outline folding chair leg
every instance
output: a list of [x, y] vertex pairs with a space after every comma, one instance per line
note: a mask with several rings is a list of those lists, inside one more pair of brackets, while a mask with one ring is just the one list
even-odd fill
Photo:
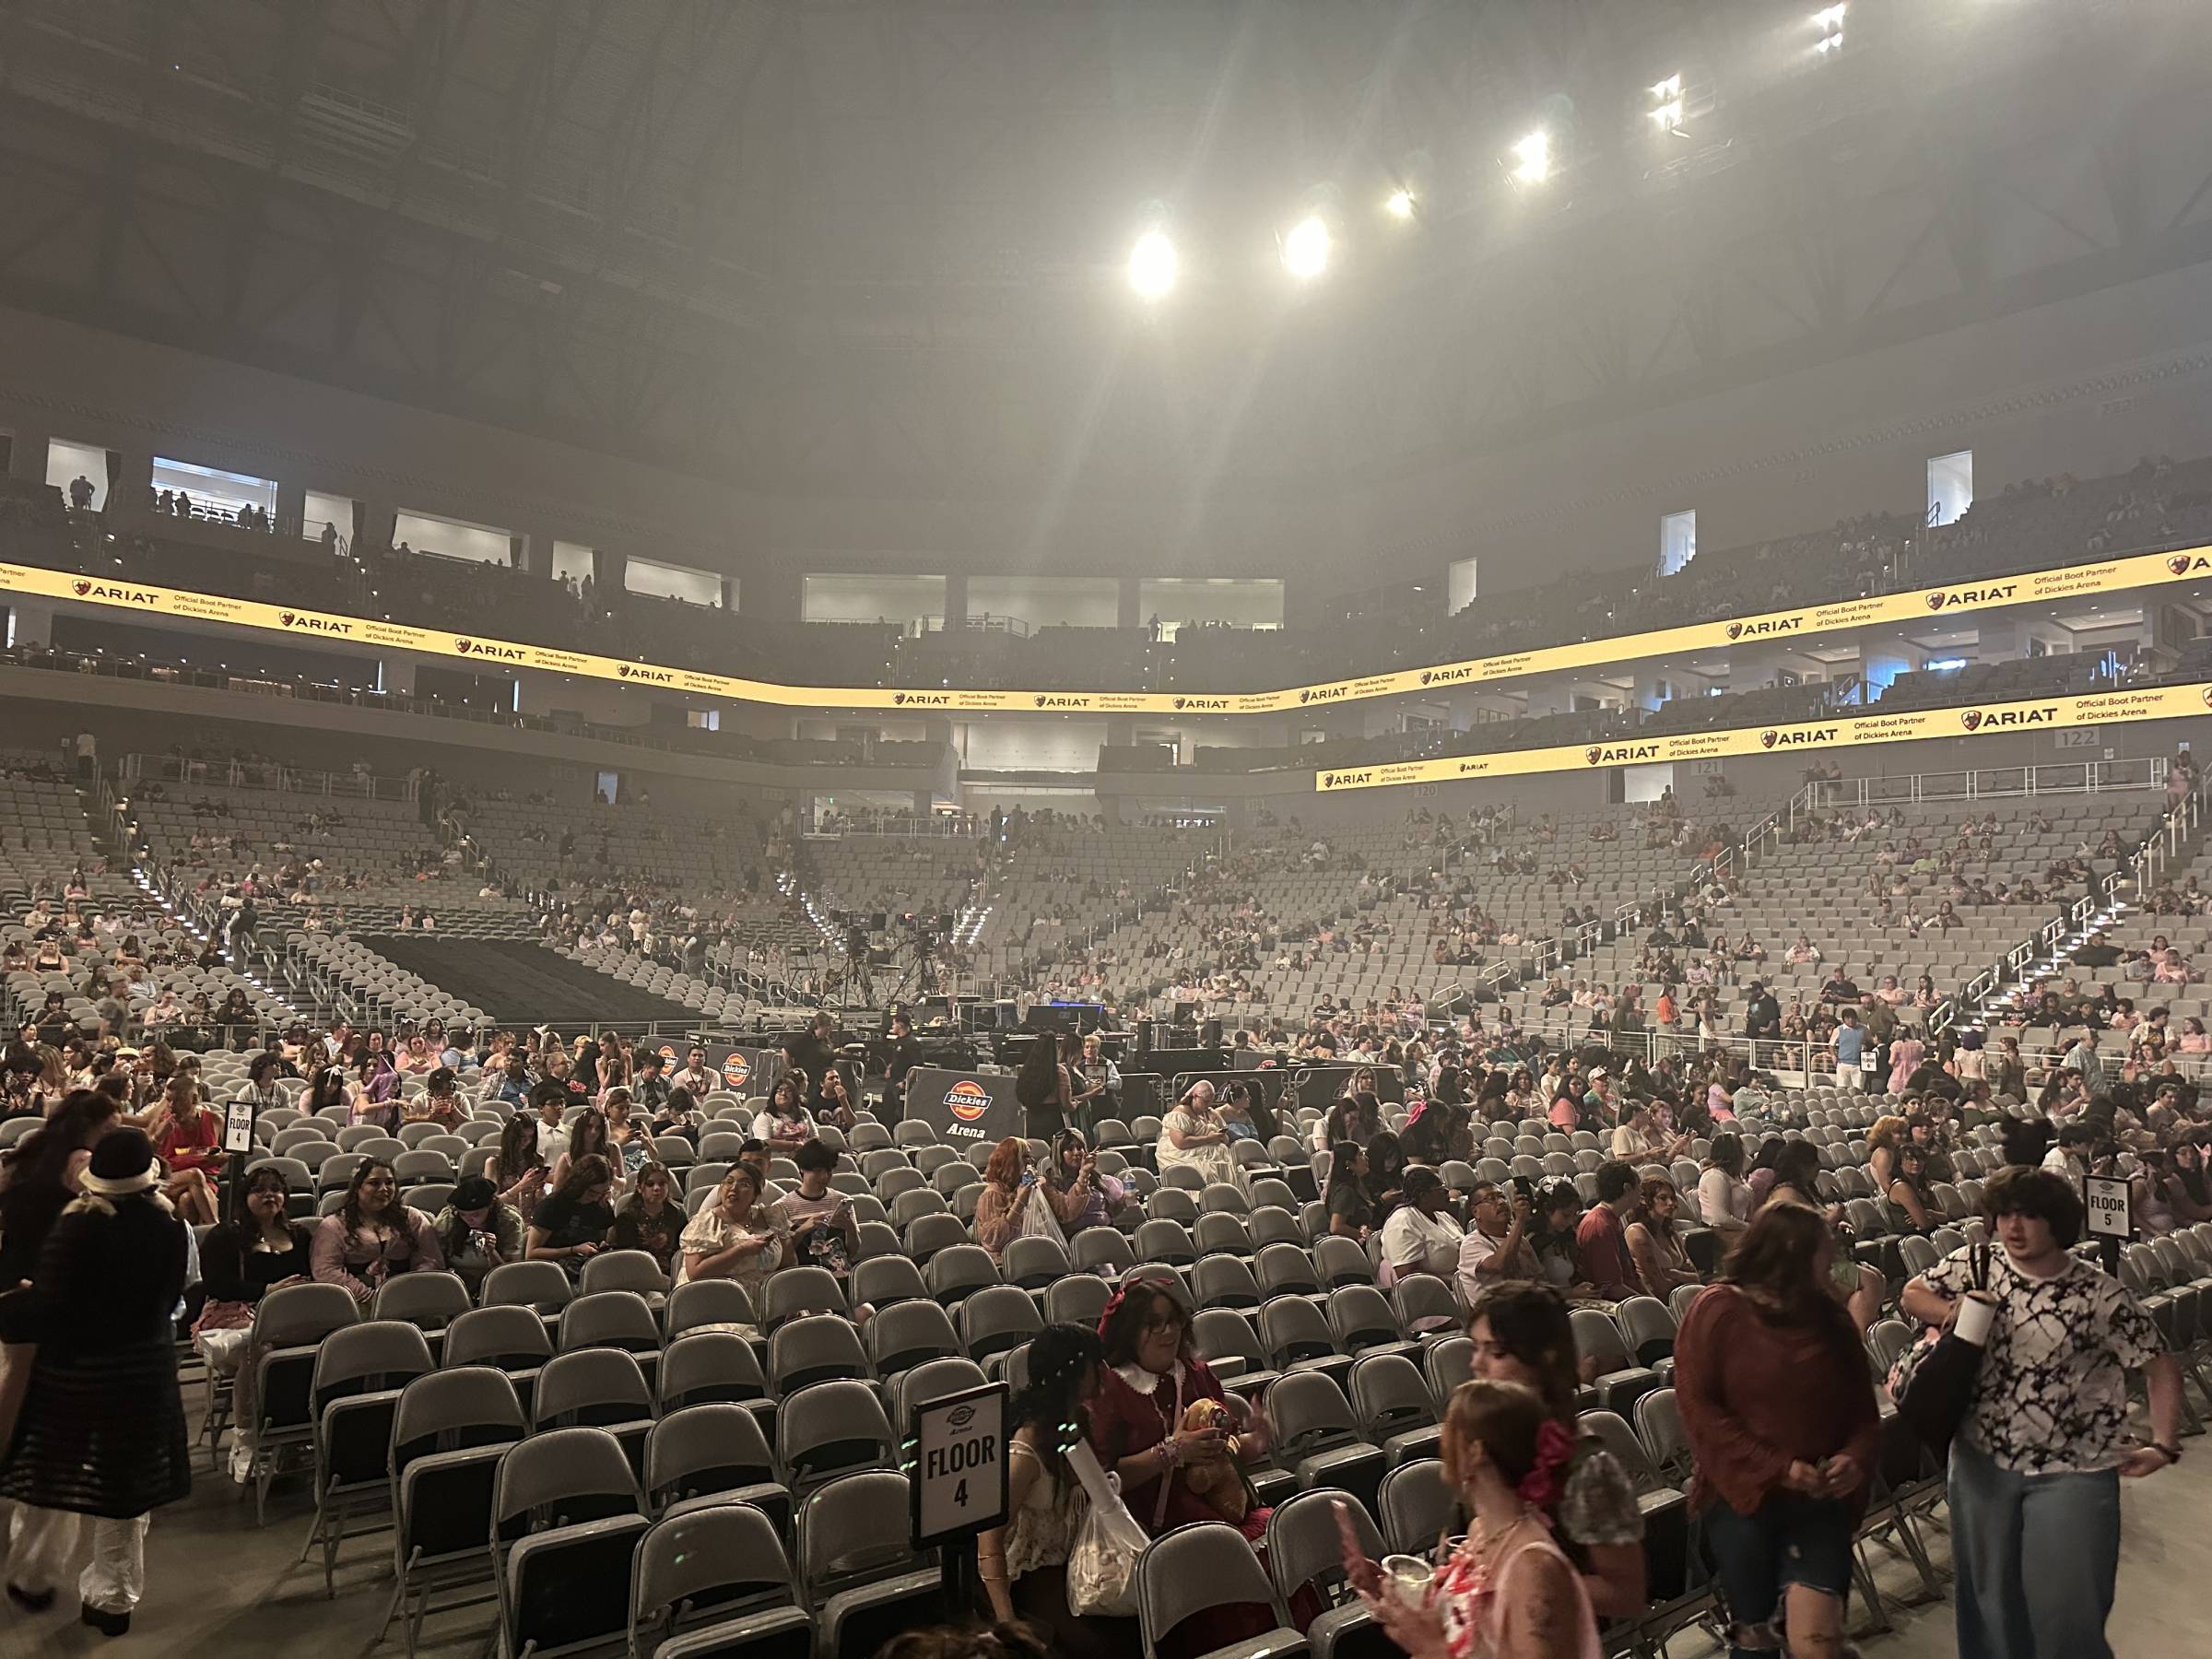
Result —
[[1895, 1629], [1888, 1612], [1887, 1606], [1865, 1558], [1863, 1547], [1854, 1543], [1853, 1549], [1853, 1578], [1867, 1608], [1870, 1622], [1859, 1634], [1888, 1634]]

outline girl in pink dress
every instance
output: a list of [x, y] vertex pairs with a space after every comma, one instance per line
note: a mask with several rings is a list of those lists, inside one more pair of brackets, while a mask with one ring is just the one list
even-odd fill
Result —
[[1463, 1495], [1472, 1519], [1470, 1530], [1420, 1594], [1409, 1594], [1403, 1581], [1384, 1581], [1378, 1566], [1362, 1554], [1347, 1523], [1344, 1524], [1347, 1572], [1386, 1634], [1413, 1659], [1602, 1659], [1605, 1651], [1581, 1576], [1553, 1536], [1545, 1514], [1565, 1476], [1574, 1440], [1534, 1390], [1518, 1383], [1472, 1381], [1458, 1387], [1446, 1412], [1441, 1450], [1445, 1476]]

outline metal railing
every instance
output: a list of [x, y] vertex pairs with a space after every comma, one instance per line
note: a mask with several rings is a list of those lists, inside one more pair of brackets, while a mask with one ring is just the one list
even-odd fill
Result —
[[366, 772], [335, 772], [293, 767], [269, 760], [210, 759], [193, 756], [133, 752], [121, 758], [117, 769], [117, 780], [128, 786], [148, 781], [189, 786], [201, 784], [335, 797], [413, 802], [419, 796], [419, 778], [380, 778]]

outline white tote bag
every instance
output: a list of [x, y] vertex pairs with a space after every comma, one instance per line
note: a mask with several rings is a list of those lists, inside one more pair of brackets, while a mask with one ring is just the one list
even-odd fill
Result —
[[1135, 1575], [1137, 1561], [1149, 1540], [1120, 1498], [1117, 1483], [1104, 1472], [1088, 1442], [1078, 1442], [1066, 1453], [1066, 1462], [1077, 1477], [1088, 1499], [1066, 1567], [1066, 1594], [1070, 1610], [1079, 1616], [1127, 1618], [1136, 1616]]

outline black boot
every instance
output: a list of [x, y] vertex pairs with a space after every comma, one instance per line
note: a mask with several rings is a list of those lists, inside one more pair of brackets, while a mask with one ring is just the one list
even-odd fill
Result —
[[132, 1614], [109, 1612], [86, 1604], [80, 1607], [80, 1622], [109, 1637], [119, 1637], [128, 1632]]

